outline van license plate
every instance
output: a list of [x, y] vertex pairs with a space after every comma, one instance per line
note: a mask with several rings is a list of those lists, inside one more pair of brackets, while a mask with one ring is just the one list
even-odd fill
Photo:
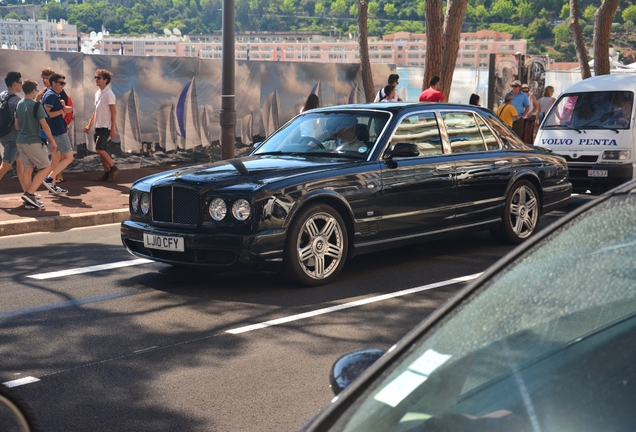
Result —
[[144, 233], [144, 246], [147, 248], [174, 251], [184, 252], [184, 239], [179, 237], [173, 237], [156, 235], [148, 234]]
[[606, 170], [588, 170], [588, 177], [608, 177], [608, 171]]

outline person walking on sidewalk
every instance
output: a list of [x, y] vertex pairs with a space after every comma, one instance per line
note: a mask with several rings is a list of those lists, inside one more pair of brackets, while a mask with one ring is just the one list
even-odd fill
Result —
[[[47, 116], [45, 110], [40, 103], [36, 104], [35, 99], [37, 95], [37, 82], [30, 80], [25, 80], [22, 87], [25, 97], [18, 103], [16, 110], [15, 127], [18, 131], [16, 142], [24, 168], [22, 182], [25, 191], [21, 198], [25, 203], [25, 208], [44, 208], [44, 203], [37, 200], [35, 193], [49, 171], [50, 165], [47, 148], [42, 142], [40, 136], [40, 129], [44, 130], [53, 150], [57, 150], [57, 145], [46, 120]], [[38, 168], [37, 174], [32, 178], [34, 168]]]
[[66, 194], [68, 191], [55, 185], [55, 180], [58, 174], [62, 172], [73, 160], [73, 155], [71, 143], [67, 131], [66, 123], [64, 119], [66, 114], [72, 112], [73, 107], [67, 107], [60, 95], [66, 83], [65, 76], [55, 73], [49, 76], [50, 87], [43, 96], [42, 103], [48, 115], [48, 123], [57, 145], [57, 150], [49, 148], [51, 156], [51, 170], [42, 182], [49, 189], [49, 193], [55, 195]]
[[104, 170], [104, 175], [98, 178], [97, 181], [103, 181], [114, 180], [120, 172], [105, 148], [109, 139], [112, 140], [116, 137], [116, 98], [114, 93], [108, 86], [112, 79], [112, 73], [104, 69], [98, 69], [95, 73], [96, 86], [99, 88], [95, 95], [95, 109], [92, 114], [88, 123], [83, 129], [86, 134], [94, 124], [95, 132], [94, 137], [96, 145], [96, 150], [100, 157]]
[[4, 150], [2, 157], [2, 163], [0, 167], [0, 179], [2, 179], [6, 173], [10, 171], [14, 162], [17, 176], [24, 192], [25, 188], [22, 184], [23, 165], [19, 157], [16, 141], [18, 132], [15, 128], [15, 109], [21, 98], [16, 94], [22, 90], [22, 86], [21, 73], [12, 71], [5, 76], [6, 91], [0, 93], [0, 101], [6, 104], [9, 116], [8, 120], [11, 120], [8, 133], [0, 138], [0, 142], [3, 146]]

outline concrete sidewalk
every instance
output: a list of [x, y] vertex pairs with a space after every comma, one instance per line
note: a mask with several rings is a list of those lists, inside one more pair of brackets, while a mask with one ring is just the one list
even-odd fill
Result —
[[105, 182], [96, 181], [102, 172], [64, 172], [64, 182], [58, 185], [68, 190], [68, 194], [59, 196], [49, 195], [48, 190], [42, 184], [37, 191], [41, 196], [40, 200], [45, 203], [44, 209], [25, 209], [21, 197], [22, 191], [16, 177], [0, 179], [0, 236], [12, 235], [44, 231], [65, 230], [73, 228], [120, 222], [129, 216], [128, 205], [129, 188], [135, 180], [154, 173], [172, 169], [176, 166], [156, 166], [121, 171], [116, 180]]

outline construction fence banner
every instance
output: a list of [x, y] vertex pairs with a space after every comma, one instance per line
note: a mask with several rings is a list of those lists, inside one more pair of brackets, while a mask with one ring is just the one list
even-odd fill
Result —
[[[83, 132], [94, 109], [96, 87], [95, 70], [106, 69], [113, 74], [111, 87], [117, 98], [117, 134], [108, 149], [122, 168], [181, 162], [195, 163], [219, 160], [221, 128], [219, 120], [222, 91], [222, 60], [181, 57], [158, 57], [91, 55], [73, 52], [51, 52], [0, 50], [0, 73], [3, 78], [10, 71], [21, 72], [23, 80], [34, 79], [43, 88], [40, 73], [44, 67], [50, 67], [67, 78], [65, 90], [72, 100], [75, 116], [68, 133], [76, 153], [76, 161], [67, 170], [100, 171], [102, 167], [96, 154], [93, 131]], [[237, 61], [235, 65], [236, 155], [248, 154], [254, 143], [262, 140], [299, 113], [308, 95], [315, 92], [322, 107], [365, 101], [359, 64], [330, 63]], [[395, 72], [395, 65], [374, 64], [371, 71], [378, 91], [385, 84], [389, 75]]]

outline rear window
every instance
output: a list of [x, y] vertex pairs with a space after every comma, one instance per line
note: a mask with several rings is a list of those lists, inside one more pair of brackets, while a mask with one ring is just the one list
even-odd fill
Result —
[[630, 129], [633, 106], [633, 92], [625, 91], [604, 91], [602, 92], [592, 92], [568, 94], [561, 96], [551, 109], [542, 125], [542, 128], [557, 129]]

